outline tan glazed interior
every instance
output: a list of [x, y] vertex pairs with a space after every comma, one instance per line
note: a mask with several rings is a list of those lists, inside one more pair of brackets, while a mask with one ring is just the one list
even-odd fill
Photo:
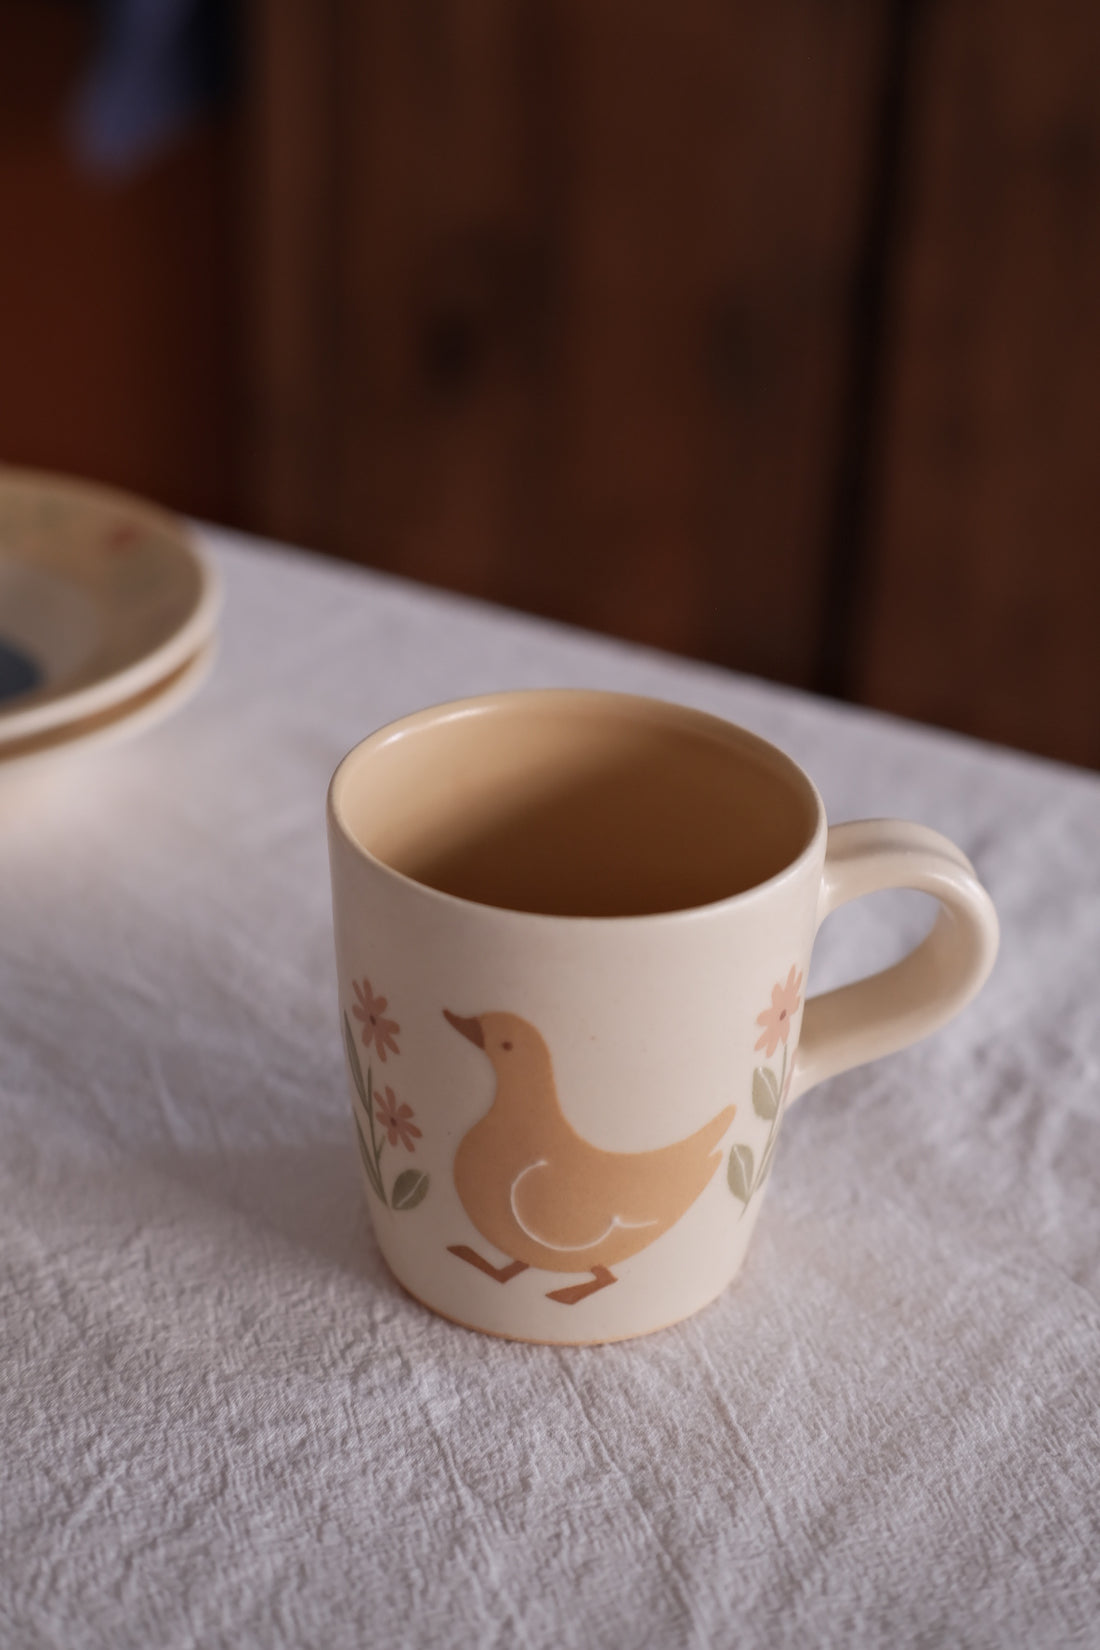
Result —
[[601, 693], [551, 692], [495, 696], [418, 714], [371, 737], [348, 758], [333, 790], [337, 816], [359, 846], [396, 871], [447, 894], [493, 906], [554, 915], [608, 917], [650, 914], [704, 905], [740, 893], [778, 874], [810, 844], [818, 820], [814, 792], [794, 764], [756, 738], [713, 717], [659, 702]]

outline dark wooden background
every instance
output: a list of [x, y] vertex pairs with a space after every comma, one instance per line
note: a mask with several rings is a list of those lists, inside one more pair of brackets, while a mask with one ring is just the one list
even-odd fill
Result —
[[6, 457], [102, 475], [198, 512], [437, 583], [1078, 762], [1100, 766], [1100, 9], [1086, 0], [572, 0], [255, 0], [243, 16], [240, 96], [132, 181], [107, 183], [83, 176], [65, 146], [58, 117], [87, 48], [87, 18], [67, 6], [0, 0], [0, 195], [7, 251], [0, 263], [0, 449]]

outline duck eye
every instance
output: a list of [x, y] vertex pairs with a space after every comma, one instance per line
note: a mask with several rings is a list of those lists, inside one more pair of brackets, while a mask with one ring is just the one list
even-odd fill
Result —
[[511, 1051], [513, 1047], [513, 1043], [508, 1040], [502, 1041], [501, 1048], [505, 1051]]

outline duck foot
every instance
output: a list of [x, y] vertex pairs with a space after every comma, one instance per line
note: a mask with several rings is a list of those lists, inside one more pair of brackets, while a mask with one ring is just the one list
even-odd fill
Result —
[[592, 1281], [565, 1288], [548, 1293], [547, 1298], [567, 1305], [573, 1305], [613, 1283], [618, 1280], [605, 1266], [598, 1265], [592, 1268]]
[[448, 1252], [472, 1265], [501, 1284], [506, 1283], [528, 1269], [528, 1263], [516, 1260], [503, 1267], [496, 1267], [468, 1246], [464, 1245], [448, 1246]]

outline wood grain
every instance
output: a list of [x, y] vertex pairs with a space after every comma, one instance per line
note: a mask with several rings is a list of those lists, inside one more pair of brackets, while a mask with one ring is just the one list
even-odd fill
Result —
[[296, 45], [304, 10], [266, 0], [260, 95], [269, 111], [252, 125], [267, 153], [265, 254], [255, 472], [266, 522], [368, 562], [577, 622], [793, 680], [809, 680], [816, 652], [837, 426], [844, 400], [850, 289], [866, 203], [881, 41], [881, 9], [866, 0], [786, 0], [770, 8], [696, 0], [687, 5], [437, 0], [411, 7], [332, 0], [333, 31]]
[[244, 107], [241, 237], [245, 269], [242, 315], [243, 394], [241, 429], [245, 496], [251, 522], [274, 537], [331, 550], [336, 545], [334, 452], [338, 433], [336, 243], [339, 230], [340, 131], [337, 101], [338, 11], [336, 0], [272, 0], [251, 6]]
[[988, 0], [975, 4], [927, 6], [914, 69], [914, 121], [887, 397], [881, 424], [872, 581], [863, 618], [865, 645], [852, 685], [867, 703], [1080, 762], [1100, 764], [1100, 461], [1100, 9], [1063, 0], [1038, 9], [1022, 0]]
[[3, 256], [0, 260], [0, 349], [4, 386], [0, 401], [0, 453], [12, 462], [92, 476], [133, 489], [170, 505], [227, 521], [239, 519], [232, 415], [238, 372], [233, 340], [234, 307], [232, 132], [226, 121], [208, 120], [133, 178], [102, 178], [83, 171], [66, 138], [66, 116], [92, 41], [82, 8], [5, 0], [0, 10], [0, 195], [4, 216]]
[[524, 0], [253, 0], [247, 10], [244, 155], [232, 121], [208, 121], [135, 179], [110, 183], [81, 174], [66, 143], [63, 118], [92, 43], [83, 9], [7, 0], [0, 7], [0, 190], [8, 232], [0, 274], [0, 450], [7, 459], [100, 476], [176, 505], [494, 599], [1100, 767], [1100, 464], [1100, 10], [1082, 0], [1055, 0], [1040, 13], [1023, 0], [782, 0], [760, 7], [743, 0]]

